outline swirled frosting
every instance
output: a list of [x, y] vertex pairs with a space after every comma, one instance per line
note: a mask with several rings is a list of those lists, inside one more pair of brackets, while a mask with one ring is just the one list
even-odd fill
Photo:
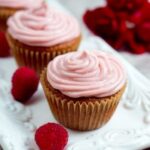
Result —
[[126, 81], [126, 74], [121, 64], [115, 57], [110, 54], [105, 53], [100, 51], [90, 51], [92, 52], [86, 51], [79, 51], [77, 52], [73, 52], [58, 56], [48, 64], [47, 71], [47, 79], [50, 84], [53, 88], [58, 90], [63, 93], [63, 94], [73, 98], [84, 97], [103, 97], [112, 95], [119, 91], [124, 85]]
[[44, 0], [0, 0], [0, 7], [4, 7], [15, 8], [26, 8], [24, 9], [29, 8], [35, 8], [40, 6], [43, 1]]
[[33, 46], [51, 46], [65, 42], [66, 42], [70, 41], [79, 36], [80, 36], [80, 29], [76, 19], [69, 15], [55, 9], [46, 5], [42, 5], [40, 8], [32, 10], [18, 12], [8, 20], [8, 31], [12, 37], [24, 43], [25, 44]]

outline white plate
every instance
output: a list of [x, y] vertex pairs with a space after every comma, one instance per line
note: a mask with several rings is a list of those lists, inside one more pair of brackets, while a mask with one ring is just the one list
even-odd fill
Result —
[[[150, 99], [150, 81], [141, 74], [116, 52], [103, 41], [96, 37], [92, 37], [87, 39], [82, 44], [80, 49], [98, 49], [112, 53], [122, 61], [126, 67], [128, 74], [128, 82], [127, 89], [125, 94], [115, 113], [107, 125], [100, 129], [90, 132], [77, 132], [69, 130], [70, 135], [69, 142], [65, 150], [130, 150], [134, 150], [141, 149], [150, 145], [150, 104], [149, 97]], [[10, 77], [15, 69], [16, 67], [14, 60], [15, 59], [9, 58], [5, 59], [0, 59], [0, 72], [2, 73], [0, 79], [0, 132], [0, 143], [5, 150], [38, 150], [34, 141], [34, 131], [36, 127], [50, 121], [52, 122], [56, 122], [49, 110], [49, 108], [44, 96], [41, 86], [40, 86], [38, 91], [25, 107], [22, 105], [14, 101], [10, 93]]]
[[[127, 89], [115, 113], [109, 122], [101, 129], [89, 132], [77, 132], [69, 130], [70, 135], [68, 144], [65, 150], [136, 150], [141, 149], [145, 147], [150, 146], [150, 88], [150, 81], [146, 78], [115, 51], [102, 40], [96, 37], [85, 38], [82, 43], [80, 49], [89, 49], [91, 50], [96, 49], [109, 52], [113, 54], [117, 57], [123, 62], [126, 67], [128, 74], [128, 80]], [[0, 59], [0, 143], [4, 150], [38, 150], [34, 140], [34, 132], [37, 127], [45, 123], [49, 122], [56, 122], [51, 113], [43, 93], [41, 85], [40, 85], [39, 89], [32, 99], [24, 106], [13, 99], [10, 93], [11, 85], [11, 76], [16, 68], [15, 62], [13, 58], [7, 58], [5, 59]]]

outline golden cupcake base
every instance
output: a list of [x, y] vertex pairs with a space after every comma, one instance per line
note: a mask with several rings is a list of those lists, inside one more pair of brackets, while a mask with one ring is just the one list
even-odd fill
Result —
[[108, 122], [115, 111], [118, 104], [125, 89], [125, 85], [115, 94], [111, 96], [102, 98], [88, 97], [90, 98], [71, 98], [62, 94], [62, 93], [57, 90], [53, 89], [48, 82], [46, 76], [46, 69], [42, 71], [41, 78], [41, 82], [46, 96], [52, 112], [57, 121], [64, 125], [65, 127], [76, 130], [84, 131], [93, 130], [101, 127], [107, 123]]
[[6, 31], [7, 27], [7, 19], [11, 16], [18, 10], [20, 9], [8, 8], [4, 7], [0, 7], [0, 31], [4, 31], [2, 32]]
[[49, 47], [41, 47], [29, 46], [20, 42], [19, 41], [14, 39], [7, 33], [7, 37], [9, 45], [15, 58], [18, 65], [21, 66], [27, 66], [34, 69], [39, 75], [42, 70], [42, 69], [46, 67], [49, 61], [53, 59], [55, 57], [62, 54], [73, 51], [77, 50], [78, 47], [81, 40], [81, 36], [80, 36], [69, 42], [64, 42], [64, 43]]

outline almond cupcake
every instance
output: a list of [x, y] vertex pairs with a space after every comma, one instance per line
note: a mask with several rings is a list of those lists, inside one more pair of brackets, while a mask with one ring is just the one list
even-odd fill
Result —
[[[41, 4], [42, 6], [43, 0], [36, 0], [36, 4], [34, 0], [0, 0], [0, 35], [4, 37], [1, 37], [0, 42], [1, 46], [0, 47], [0, 51], [4, 51], [0, 53], [3, 53], [4, 54], [3, 57], [7, 57], [10, 56], [10, 49], [8, 45], [5, 35], [5, 34], [7, 27], [7, 23], [6, 23], [9, 17], [13, 15], [16, 11], [21, 10], [29, 9], [34, 8], [36, 8], [40, 6]], [[3, 42], [4, 41], [5, 41], [7, 42]]]
[[41, 80], [43, 88], [52, 112], [56, 119], [62, 124], [67, 127], [75, 130], [79, 130], [84, 131], [96, 129], [101, 127], [108, 122], [111, 117], [116, 109], [117, 106], [125, 89], [127, 80], [126, 73], [120, 61], [110, 54], [99, 51], [78, 51], [76, 52], [72, 52], [67, 54], [61, 55], [50, 61], [46, 69], [42, 72], [41, 76]]
[[35, 8], [40, 6], [43, 1], [44, 0], [36, 0], [36, 3], [35, 0], [0, 0], [0, 31], [5, 31], [6, 29], [6, 23], [8, 18], [13, 15], [16, 11], [26, 9]]
[[17, 12], [14, 16], [10, 17], [7, 24], [8, 24], [7, 38], [13, 54], [19, 66], [27, 66], [35, 69], [39, 74], [42, 69], [42, 68], [46, 67], [47, 63], [51, 60], [56, 56], [62, 54], [72, 51], [74, 51], [78, 48], [79, 42], [80, 44], [81, 34], [80, 29], [78, 23], [75, 18], [63, 12], [50, 7], [45, 4], [41, 6], [41, 7], [37, 9]]

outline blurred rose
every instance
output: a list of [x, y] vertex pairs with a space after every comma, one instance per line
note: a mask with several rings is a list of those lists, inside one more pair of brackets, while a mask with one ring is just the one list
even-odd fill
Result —
[[84, 14], [83, 18], [85, 23], [90, 30], [95, 34], [101, 37], [117, 50], [124, 49], [128, 50], [134, 53], [139, 54], [143, 53], [146, 51], [150, 51], [150, 4], [148, 1], [144, 0], [107, 0], [109, 6], [104, 7], [100, 7], [93, 10], [89, 10]]
[[150, 42], [150, 19], [149, 21], [145, 21], [141, 23], [138, 25], [137, 24], [136, 30], [138, 38], [144, 41], [145, 42]]
[[10, 49], [7, 42], [6, 37], [4, 32], [0, 32], [0, 57], [6, 57], [10, 56]]
[[124, 9], [126, 1], [127, 0], [107, 0], [108, 6], [109, 6], [115, 10], [120, 10]]
[[138, 9], [144, 5], [144, 3], [148, 0], [107, 0], [108, 6], [110, 6], [112, 9], [121, 11], [125, 11], [132, 12]]
[[116, 36], [119, 26], [118, 22], [115, 16], [115, 15], [112, 10], [107, 7], [103, 7], [105, 8], [98, 8], [94, 10], [90, 10], [86, 11], [86, 12], [83, 17], [83, 19], [88, 28], [95, 34], [99, 36], [101, 36], [105, 38], [107, 38], [111, 37], [111, 38]]
[[131, 19], [133, 23], [135, 23], [136, 34], [137, 34], [138, 39], [139, 39], [145, 42], [150, 42], [150, 12], [149, 14], [150, 10], [150, 3], [146, 3], [144, 7], [140, 10], [135, 13], [132, 17], [132, 19]]
[[150, 10], [150, 3], [148, 2], [146, 3], [145, 3], [143, 7], [135, 12], [135, 13], [130, 16], [130, 21], [136, 24], [137, 24], [145, 20], [150, 20], [150, 12], [149, 14]]

